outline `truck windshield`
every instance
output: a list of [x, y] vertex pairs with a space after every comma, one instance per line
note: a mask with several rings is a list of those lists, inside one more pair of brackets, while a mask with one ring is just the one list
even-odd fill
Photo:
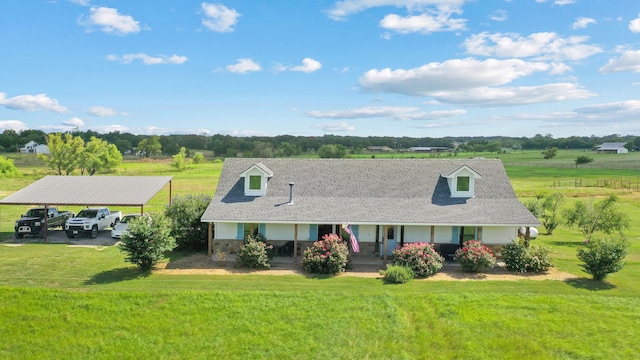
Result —
[[31, 209], [26, 212], [25, 217], [44, 217], [44, 209]]
[[77, 216], [77, 217], [94, 218], [97, 216], [98, 211], [96, 210], [85, 210], [87, 209], [80, 211]]

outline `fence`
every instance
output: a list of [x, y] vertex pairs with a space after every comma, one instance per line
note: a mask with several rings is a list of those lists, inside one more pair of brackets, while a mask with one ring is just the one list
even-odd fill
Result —
[[615, 189], [627, 189], [633, 191], [640, 191], [640, 176], [635, 177], [628, 177], [606, 178], [593, 179], [579, 178], [571, 180], [560, 180], [554, 181], [553, 186], [554, 188], [565, 187], [603, 187]]
[[505, 162], [504, 165], [506, 166], [521, 167], [533, 167], [556, 168], [563, 168], [596, 169], [619, 170], [640, 170], [640, 164], [631, 164], [609, 163], [585, 164], [580, 165], [576, 167], [575, 163], [568, 163], [541, 162]]

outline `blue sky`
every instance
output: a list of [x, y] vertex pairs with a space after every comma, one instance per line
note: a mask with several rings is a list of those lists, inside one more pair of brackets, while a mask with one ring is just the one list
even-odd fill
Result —
[[114, 131], [142, 134], [227, 134], [235, 136], [320, 135], [439, 137], [448, 136], [528, 136], [551, 134], [555, 137], [619, 134], [640, 136], [640, 0], [456, 0], [228, 1], [216, 2], [180, 0], [23, 0], [0, 2], [0, 129], [38, 129], [48, 132], [78, 129], [104, 133]]

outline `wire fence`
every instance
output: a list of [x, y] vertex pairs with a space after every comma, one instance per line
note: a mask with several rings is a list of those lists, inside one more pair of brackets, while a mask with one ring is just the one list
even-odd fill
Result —
[[507, 162], [503, 164], [506, 166], [521, 167], [534, 167], [557, 168], [563, 168], [596, 169], [619, 170], [640, 170], [640, 164], [623, 164], [612, 162], [606, 163], [588, 164], [584, 164], [576, 166], [575, 163], [567, 163], [539, 162]]
[[578, 178], [571, 180], [555, 180], [553, 184], [553, 188], [570, 187], [601, 187], [615, 189], [627, 189], [633, 191], [640, 191], [640, 175], [635, 177], [627, 177], [605, 178], [590, 179], [588, 178]]

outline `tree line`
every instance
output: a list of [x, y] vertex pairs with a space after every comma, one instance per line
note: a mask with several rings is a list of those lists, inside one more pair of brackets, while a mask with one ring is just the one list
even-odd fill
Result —
[[[219, 157], [283, 157], [294, 156], [306, 153], [315, 153], [324, 154], [328, 157], [340, 157], [341, 154], [366, 152], [369, 146], [386, 146], [392, 151], [405, 151], [412, 147], [443, 147], [464, 152], [498, 152], [505, 149], [546, 150], [551, 148], [566, 149], [590, 149], [604, 142], [625, 142], [630, 150], [640, 148], [640, 137], [632, 136], [623, 136], [616, 134], [601, 136], [555, 138], [550, 134], [537, 134], [530, 138], [526, 137], [484, 136], [473, 137], [469, 136], [455, 137], [404, 137], [370, 136], [366, 137], [333, 135], [313, 136], [295, 136], [291, 135], [239, 137], [219, 134], [210, 135], [204, 134], [181, 134], [152, 136], [123, 133], [117, 131], [103, 134], [90, 130], [83, 131], [76, 130], [65, 133], [81, 139], [87, 144], [93, 138], [100, 139], [114, 145], [121, 154], [145, 156], [164, 155], [172, 156], [178, 154], [183, 147], [188, 151], [209, 150]], [[20, 148], [30, 141], [46, 145], [48, 133], [38, 130], [5, 130], [0, 136], [0, 152], [18, 152]]]

